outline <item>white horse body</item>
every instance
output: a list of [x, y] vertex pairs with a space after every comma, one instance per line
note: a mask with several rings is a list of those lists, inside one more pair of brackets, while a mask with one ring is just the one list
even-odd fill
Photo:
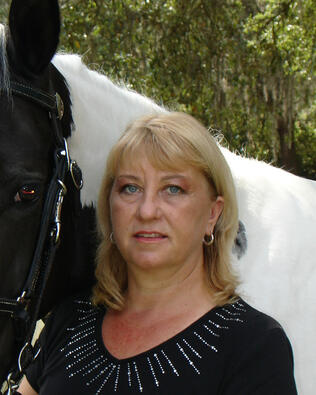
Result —
[[316, 353], [315, 331], [316, 325], [316, 203], [316, 182], [295, 176], [285, 171], [256, 160], [243, 158], [227, 151], [225, 155], [232, 171], [237, 190], [240, 218], [246, 229], [248, 245], [246, 253], [236, 264], [242, 283], [239, 292], [254, 306], [277, 319], [285, 329], [293, 347], [295, 362], [295, 374], [299, 394], [310, 395], [315, 393], [316, 380], [315, 375]]
[[83, 204], [88, 204], [96, 202], [99, 187], [104, 171], [106, 159], [109, 151], [130, 122], [144, 114], [165, 111], [149, 99], [136, 93], [115, 85], [105, 76], [90, 70], [82, 63], [80, 57], [76, 55], [56, 55], [53, 62], [66, 79], [70, 89], [72, 104], [72, 111], [75, 127], [69, 142], [69, 147], [71, 154], [79, 163], [84, 175], [84, 186], [82, 190], [81, 199]]
[[[294, 350], [296, 379], [299, 393], [306, 395], [313, 395], [316, 385], [314, 368], [316, 360], [316, 344], [315, 340], [316, 316], [315, 312], [316, 298], [316, 182], [298, 177], [257, 160], [243, 158], [222, 148], [233, 174], [236, 186], [239, 206], [239, 216], [246, 229], [247, 241], [247, 250], [240, 260], [235, 259], [234, 264], [240, 275], [241, 280], [240, 293], [254, 306], [277, 319], [285, 329], [291, 341]], [[104, 169], [106, 157], [113, 144], [132, 120], [144, 114], [167, 111], [152, 101], [136, 93], [115, 85], [106, 77], [88, 69], [77, 55], [59, 55], [54, 58], [54, 63], [67, 80], [70, 88], [75, 129], [69, 142], [71, 156], [77, 160], [82, 170], [85, 183], [82, 193], [83, 204], [95, 203]]]

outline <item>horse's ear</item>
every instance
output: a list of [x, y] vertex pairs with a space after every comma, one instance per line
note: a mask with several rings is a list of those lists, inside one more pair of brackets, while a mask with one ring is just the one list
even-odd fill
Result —
[[12, 62], [15, 69], [28, 77], [33, 77], [41, 73], [47, 67], [55, 53], [59, 42], [60, 24], [60, 20], [58, 0], [12, 0], [9, 16], [10, 41], [8, 49], [10, 61]]

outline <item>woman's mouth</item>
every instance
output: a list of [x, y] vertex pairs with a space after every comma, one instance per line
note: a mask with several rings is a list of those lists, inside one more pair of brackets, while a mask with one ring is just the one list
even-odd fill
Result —
[[147, 242], [156, 241], [160, 241], [167, 238], [167, 236], [159, 232], [154, 232], [156, 231], [151, 232], [145, 231], [142, 231], [138, 232], [134, 235], [137, 240], [142, 241], [149, 241]]

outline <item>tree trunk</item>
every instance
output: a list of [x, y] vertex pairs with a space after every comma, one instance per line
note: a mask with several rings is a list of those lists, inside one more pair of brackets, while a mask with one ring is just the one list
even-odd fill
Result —
[[279, 116], [277, 120], [277, 131], [279, 138], [280, 147], [280, 151], [278, 161], [278, 165], [284, 169], [294, 174], [299, 174], [300, 172], [296, 151], [295, 143], [293, 137], [295, 136], [291, 136], [292, 132], [289, 128], [288, 122], [283, 118]]

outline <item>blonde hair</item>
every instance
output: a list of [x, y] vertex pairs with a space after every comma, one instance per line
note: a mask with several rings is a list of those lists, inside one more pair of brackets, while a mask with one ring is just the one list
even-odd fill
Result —
[[153, 165], [158, 168], [164, 168], [178, 169], [185, 164], [195, 167], [203, 174], [211, 185], [216, 195], [224, 197], [224, 207], [215, 227], [214, 232], [214, 243], [209, 246], [204, 246], [204, 260], [206, 276], [217, 305], [222, 305], [235, 299], [238, 282], [231, 266], [231, 253], [238, 226], [238, 213], [236, 196], [233, 179], [228, 165], [215, 139], [205, 127], [192, 117], [186, 114], [177, 112], [172, 112], [146, 116], [140, 118], [127, 127], [126, 131], [112, 149], [108, 157], [105, 172], [100, 190], [97, 208], [97, 216], [98, 226], [101, 242], [98, 248], [96, 274], [97, 282], [93, 291], [93, 303], [102, 304], [113, 309], [121, 310], [125, 302], [124, 296], [127, 286], [127, 271], [126, 264], [115, 244], [111, 243], [110, 237], [112, 230], [109, 202], [112, 186], [119, 166], [124, 160], [129, 160], [143, 149]]

